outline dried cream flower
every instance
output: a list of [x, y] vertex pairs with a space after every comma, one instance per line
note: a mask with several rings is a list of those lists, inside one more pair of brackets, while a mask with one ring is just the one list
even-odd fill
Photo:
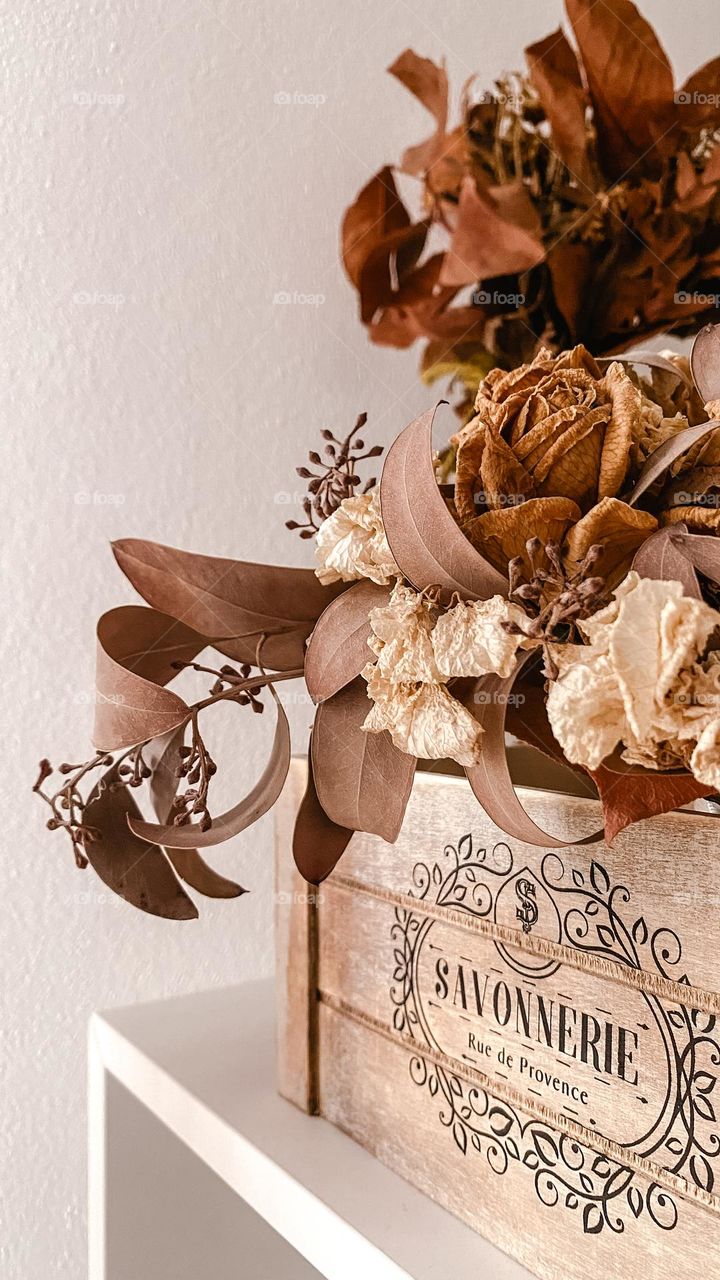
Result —
[[482, 729], [472, 715], [442, 684], [422, 683], [415, 685], [393, 684], [371, 667], [364, 673], [368, 681], [368, 694], [375, 701], [363, 727], [369, 732], [388, 730], [395, 745], [404, 752], [425, 759], [451, 759], [468, 768], [478, 762]]
[[433, 645], [437, 607], [424, 596], [398, 582], [393, 589], [388, 604], [372, 611], [370, 617], [372, 631], [369, 646], [377, 656], [376, 662], [367, 665], [362, 674], [368, 683], [368, 695], [374, 704], [363, 725], [367, 732], [389, 731], [395, 745], [405, 752], [427, 759], [451, 758], [468, 767], [477, 762], [482, 729], [472, 715], [445, 687], [446, 676], [439, 669]]
[[398, 582], [391, 593], [389, 603], [370, 611], [372, 634], [367, 644], [378, 657], [377, 667], [381, 674], [396, 684], [421, 681], [440, 682], [442, 678], [436, 663], [431, 634], [435, 618], [435, 610], [426, 598]]
[[701, 734], [690, 760], [690, 767], [693, 774], [699, 781], [720, 790], [720, 719], [716, 718], [709, 723]]
[[547, 714], [553, 733], [561, 745], [568, 761], [595, 770], [623, 739], [627, 726], [622, 696], [611, 662], [607, 655], [595, 655], [590, 646], [566, 646], [553, 646], [553, 657], [564, 666], [558, 679], [551, 683], [547, 699]]
[[379, 491], [377, 487], [367, 492], [345, 499], [334, 513], [320, 525], [316, 539], [316, 557], [319, 563], [315, 571], [322, 584], [366, 578], [384, 586], [401, 575], [390, 551], [381, 517]]
[[547, 702], [548, 715], [554, 733], [570, 761], [593, 769], [622, 742], [627, 761], [657, 768], [677, 767], [688, 759], [688, 740], [703, 733], [718, 712], [711, 693], [717, 694], [716, 662], [709, 659], [701, 666], [696, 662], [720, 620], [718, 613], [702, 601], [685, 597], [680, 582], [643, 579], [631, 572], [619, 587], [610, 605], [579, 625], [590, 642], [585, 646], [553, 646], [553, 653], [559, 668], [559, 677], [550, 687]]
[[490, 673], [508, 678], [514, 667], [521, 636], [509, 634], [502, 624], [506, 622], [521, 624], [527, 621], [527, 616], [520, 607], [498, 596], [486, 601], [457, 604], [439, 618], [431, 635], [437, 665], [443, 677], [477, 677]]

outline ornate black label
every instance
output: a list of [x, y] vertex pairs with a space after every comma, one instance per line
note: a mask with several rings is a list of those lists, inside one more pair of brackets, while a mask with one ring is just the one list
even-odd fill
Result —
[[[720, 1058], [715, 1016], [658, 998], [630, 984], [619, 987], [593, 972], [564, 968], [556, 959], [469, 931], [458, 944], [458, 931], [445, 922], [398, 907], [392, 932], [395, 961], [392, 991], [394, 1028], [418, 1040], [418, 1052], [410, 1061], [410, 1078], [440, 1104], [439, 1117], [463, 1155], [480, 1154], [499, 1176], [515, 1162], [529, 1171], [541, 1203], [579, 1212], [584, 1232], [624, 1231], [626, 1223], [646, 1214], [659, 1229], [672, 1230], [679, 1216], [675, 1199], [663, 1188], [543, 1122], [519, 1115], [510, 1105], [421, 1054], [423, 1045], [523, 1091], [532, 1112], [533, 1098], [710, 1193], [720, 1145], [713, 1100]], [[537, 870], [525, 865], [516, 870], [512, 848], [504, 841], [491, 848], [475, 848], [471, 834], [446, 847], [438, 861], [415, 865], [410, 896], [550, 940], [637, 971], [652, 972], [689, 986], [679, 938], [671, 928], [650, 929], [643, 916], [633, 912], [627, 887], [612, 883], [605, 867], [595, 860], [585, 872], [554, 852], [544, 855]], [[622, 1015], [608, 1007], [614, 989]]]

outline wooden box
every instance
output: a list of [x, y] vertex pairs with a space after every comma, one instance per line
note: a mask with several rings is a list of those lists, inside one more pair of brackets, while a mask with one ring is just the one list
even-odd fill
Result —
[[[385, 1163], [539, 1275], [557, 1280], [609, 1277], [720, 1277], [720, 1088], [720, 863], [717, 818], [687, 811], [644, 822], [608, 847], [602, 843], [549, 851], [511, 841], [487, 820], [463, 778], [418, 772], [401, 835], [393, 847], [376, 837], [355, 835], [334, 874], [317, 891], [300, 879], [291, 860], [292, 823], [305, 786], [305, 764], [295, 760], [277, 824], [277, 896], [279, 1087], [283, 1096], [339, 1126]], [[598, 803], [593, 799], [522, 788], [526, 807], [545, 829], [576, 838], [598, 829]]]

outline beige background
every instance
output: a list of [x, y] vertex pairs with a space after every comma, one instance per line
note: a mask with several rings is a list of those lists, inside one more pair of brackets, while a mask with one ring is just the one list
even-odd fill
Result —
[[[271, 969], [271, 854], [269, 818], [214, 858], [255, 892], [241, 902], [202, 905], [201, 921], [183, 926], [153, 921], [110, 899], [93, 875], [76, 873], [62, 838], [44, 831], [44, 814], [28, 793], [39, 756], [82, 758], [87, 750], [92, 698], [94, 617], [107, 607], [133, 599], [107, 549], [110, 538], [132, 534], [215, 554], [300, 563], [311, 553], [282, 528], [298, 484], [293, 471], [322, 426], [348, 427], [359, 409], [369, 410], [373, 437], [386, 441], [430, 399], [416, 378], [416, 354], [371, 349], [357, 320], [355, 300], [338, 264], [338, 224], [343, 207], [377, 167], [427, 131], [427, 117], [383, 69], [405, 46], [447, 62], [455, 92], [473, 70], [485, 79], [519, 63], [523, 45], [547, 33], [560, 20], [560, 0], [504, 0], [504, 4], [390, 0], [249, 3], [245, 0], [85, 0], [18, 0], [4, 6], [1, 41], [6, 100], [0, 144], [3, 186], [4, 278], [0, 298], [3, 363], [3, 557], [6, 576], [3, 683], [8, 709], [3, 772], [4, 800], [1, 1137], [2, 1223], [0, 1271], [7, 1280], [75, 1280], [84, 1273], [84, 1034], [90, 1009], [255, 977]], [[673, 53], [680, 78], [716, 50], [716, 0], [645, 0], [644, 7]], [[239, 787], [249, 784], [260, 766], [269, 726], [239, 713], [219, 729]], [[301, 750], [310, 710], [300, 691], [288, 696]], [[276, 302], [277, 293], [315, 297], [315, 302]]]

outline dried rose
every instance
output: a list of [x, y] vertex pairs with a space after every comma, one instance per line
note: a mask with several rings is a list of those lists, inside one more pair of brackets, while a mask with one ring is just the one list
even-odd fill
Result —
[[385, 534], [380, 509], [379, 490], [375, 488], [365, 493], [345, 499], [334, 513], [320, 525], [316, 540], [317, 576], [323, 584], [366, 578], [382, 586], [401, 576], [390, 551]]
[[604, 375], [589, 352], [581, 345], [556, 357], [543, 348], [530, 364], [523, 365], [509, 373], [494, 368], [481, 384], [476, 401], [476, 415], [458, 435], [456, 503], [460, 519], [469, 520], [475, 516], [475, 495], [480, 492], [487, 508], [502, 510], [510, 502], [536, 497], [564, 497], [577, 503], [584, 513], [602, 498], [616, 496], [623, 486], [628, 470], [635, 423], [641, 414], [642, 393], [619, 363], [613, 363]]

